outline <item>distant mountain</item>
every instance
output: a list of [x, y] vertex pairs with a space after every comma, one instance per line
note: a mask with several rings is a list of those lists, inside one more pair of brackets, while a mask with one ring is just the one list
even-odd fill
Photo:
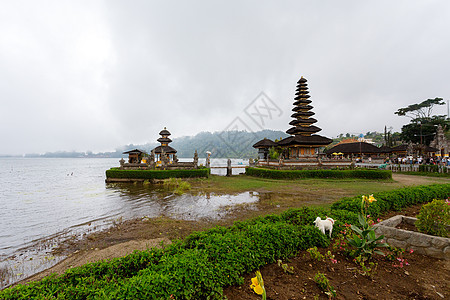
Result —
[[[174, 138], [170, 145], [178, 151], [176, 155], [180, 158], [192, 158], [196, 149], [200, 158], [206, 157], [206, 151], [210, 151], [213, 158], [257, 158], [257, 150], [251, 146], [263, 138], [274, 140], [279, 140], [288, 136], [287, 134], [281, 131], [265, 130], [256, 132], [238, 131], [214, 132], [215, 133], [206, 132], [201, 132], [194, 136], [186, 136], [178, 138]], [[70, 158], [82, 157], [93, 158], [98, 157], [121, 158], [124, 151], [135, 149], [140, 149], [150, 153], [152, 149], [160, 144], [155, 142], [142, 145], [129, 144], [119, 147], [113, 152], [91, 153], [93, 152], [50, 152], [43, 154], [27, 154], [26, 157], [41, 157]]]

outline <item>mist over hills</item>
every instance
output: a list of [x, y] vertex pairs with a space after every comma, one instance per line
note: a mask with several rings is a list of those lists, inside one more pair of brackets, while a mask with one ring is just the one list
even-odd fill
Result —
[[[206, 157], [206, 151], [210, 151], [213, 158], [257, 158], [257, 150], [251, 146], [263, 138], [274, 140], [284, 138], [288, 136], [285, 132], [270, 130], [263, 130], [256, 132], [239, 131], [209, 132], [201, 132], [194, 136], [186, 136], [173, 139], [173, 142], [169, 144], [178, 151], [176, 155], [180, 158], [192, 158], [196, 149], [200, 158]], [[26, 154], [25, 157], [71, 158], [77, 158], [84, 157], [88, 158], [103, 157], [119, 158], [124, 157], [123, 152], [128, 150], [137, 149], [143, 150], [150, 153], [153, 148], [161, 144], [155, 142], [140, 145], [131, 144], [118, 147], [114, 152], [106, 152], [94, 153], [90, 151], [84, 152], [70, 152], [64, 151], [52, 152], [48, 152], [44, 154]]]

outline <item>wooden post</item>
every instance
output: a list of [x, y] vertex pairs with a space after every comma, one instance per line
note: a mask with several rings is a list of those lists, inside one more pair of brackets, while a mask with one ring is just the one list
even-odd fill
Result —
[[227, 162], [227, 171], [226, 176], [231, 176], [232, 174], [231, 159], [228, 159]]

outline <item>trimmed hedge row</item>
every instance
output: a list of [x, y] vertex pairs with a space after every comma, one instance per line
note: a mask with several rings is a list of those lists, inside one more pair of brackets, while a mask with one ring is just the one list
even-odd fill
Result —
[[[374, 196], [377, 201], [371, 204], [368, 211], [370, 215], [375, 218], [386, 211], [393, 210], [399, 210], [405, 207], [421, 203], [431, 202], [434, 199], [447, 199], [450, 195], [450, 184], [436, 184], [434, 185], [424, 186], [408, 187], [392, 191], [375, 193]], [[332, 210], [339, 209], [355, 212], [355, 213], [360, 212], [361, 196], [356, 196], [354, 197], [346, 197], [332, 204]]]
[[[269, 215], [244, 221], [237, 221], [231, 227], [216, 227], [203, 232], [194, 232], [182, 241], [177, 241], [163, 249], [152, 249], [145, 251], [137, 251], [125, 257], [93, 263], [67, 270], [62, 276], [51, 276], [37, 282], [33, 282], [28, 285], [19, 285], [0, 292], [0, 299], [27, 299], [31, 298], [48, 299], [91, 299], [96, 298], [113, 299], [169, 299], [171, 294], [174, 299], [222, 299], [223, 287], [243, 283], [242, 276], [278, 259], [284, 260], [297, 254], [297, 252], [314, 246], [325, 247], [329, 245], [328, 236], [322, 234], [312, 223], [318, 215], [322, 218], [329, 216], [336, 220], [335, 226], [357, 222], [361, 196], [342, 199], [334, 204], [330, 211], [323, 208], [305, 208], [291, 209], [279, 215]], [[412, 187], [374, 194], [377, 199], [371, 206], [376, 206], [378, 213], [385, 210], [428, 201], [434, 198], [447, 198], [450, 194], [450, 184]], [[333, 230], [334, 237], [338, 230]]]
[[368, 170], [364, 169], [348, 170], [279, 170], [259, 168], [246, 168], [246, 174], [250, 176], [254, 176], [259, 177], [277, 179], [287, 179], [310, 178], [351, 178], [374, 179], [392, 179], [392, 171], [388, 170]]
[[184, 169], [176, 170], [122, 170], [118, 168], [112, 168], [106, 171], [106, 178], [129, 179], [156, 179], [179, 178], [206, 177], [208, 177], [211, 169], [202, 169], [182, 170]]

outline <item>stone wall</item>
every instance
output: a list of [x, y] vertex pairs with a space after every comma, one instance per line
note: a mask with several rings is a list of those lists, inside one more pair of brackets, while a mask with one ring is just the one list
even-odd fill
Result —
[[410, 249], [414, 250], [416, 253], [442, 259], [450, 260], [450, 238], [437, 237], [417, 232], [394, 228], [399, 224], [403, 222], [413, 225], [416, 222], [417, 218], [408, 217], [400, 215], [398, 215], [374, 225], [374, 229], [377, 235], [384, 235], [386, 242], [392, 246], [409, 250]]

